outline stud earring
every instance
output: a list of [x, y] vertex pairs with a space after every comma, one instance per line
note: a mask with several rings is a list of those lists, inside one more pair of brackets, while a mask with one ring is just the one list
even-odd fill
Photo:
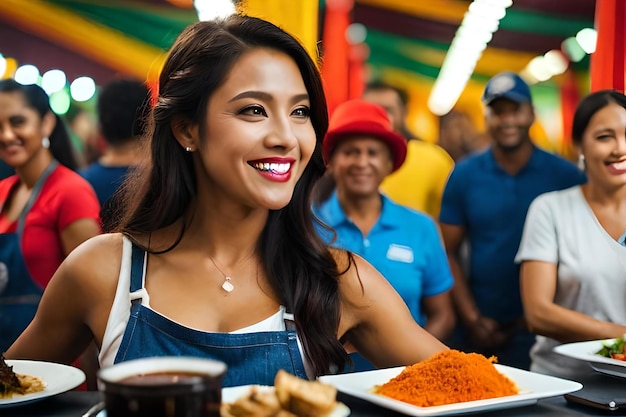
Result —
[[192, 148], [190, 147], [185, 147], [185, 151], [188, 152], [192, 152]]
[[50, 141], [48, 137], [43, 137], [42, 140], [42, 147], [48, 149], [50, 146]]

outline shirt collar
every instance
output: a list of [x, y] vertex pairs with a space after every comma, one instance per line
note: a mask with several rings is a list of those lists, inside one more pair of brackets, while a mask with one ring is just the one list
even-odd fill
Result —
[[[493, 148], [491, 146], [483, 153], [482, 157], [485, 165], [488, 169], [502, 171], [502, 169], [496, 160], [493, 152]], [[524, 170], [533, 169], [537, 166], [541, 164], [541, 154], [538, 150], [536, 146], [532, 143], [533, 150], [529, 159], [525, 166], [520, 170], [520, 172]]]
[[328, 225], [334, 228], [339, 225], [343, 223], [349, 222], [349, 220], [345, 214], [339, 202], [336, 190], [335, 190], [327, 201], [319, 207], [320, 212]]
[[[380, 194], [382, 201], [382, 208], [381, 215], [376, 224], [386, 228], [398, 228], [402, 226], [402, 208], [390, 199], [385, 194]], [[335, 189], [327, 202], [320, 207], [320, 212], [323, 213], [328, 225], [334, 228], [344, 223], [350, 223], [351, 221], [346, 215], [341, 206]]]

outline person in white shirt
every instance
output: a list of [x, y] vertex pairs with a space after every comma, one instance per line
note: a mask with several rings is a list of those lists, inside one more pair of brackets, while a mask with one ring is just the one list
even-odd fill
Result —
[[521, 263], [520, 282], [525, 315], [530, 330], [538, 336], [531, 350], [532, 371], [578, 380], [593, 372], [587, 363], [566, 357], [552, 351], [554, 347], [562, 343], [620, 337], [626, 332], [626, 248], [618, 242], [626, 229], [626, 96], [616, 91], [606, 90], [590, 94], [581, 101], [575, 113], [572, 132], [574, 145], [578, 148], [588, 177], [587, 184], [544, 194], [536, 198], [529, 209], [516, 261]]

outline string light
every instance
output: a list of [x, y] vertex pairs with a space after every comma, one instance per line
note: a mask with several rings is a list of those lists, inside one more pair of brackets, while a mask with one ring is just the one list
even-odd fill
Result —
[[4, 74], [6, 73], [7, 67], [7, 61], [3, 55], [1, 53], [0, 56], [0, 79], [3, 78]]
[[33, 65], [27, 64], [28, 65], [23, 65], [17, 68], [14, 75], [14, 79], [18, 82], [25, 85], [34, 84], [38, 84], [40, 74], [38, 68]]
[[230, 0], [194, 0], [194, 6], [197, 12], [199, 20], [206, 21], [226, 17], [236, 12], [235, 4]]
[[561, 45], [561, 50], [552, 50], [541, 56], [533, 58], [528, 64], [519, 74], [530, 84], [546, 81], [554, 76], [561, 74], [566, 71], [570, 61], [574, 62], [578, 62], [583, 59], [586, 55], [595, 52], [597, 40], [597, 32], [591, 28], [583, 28], [573, 37], [567, 38]]
[[576, 39], [581, 47], [587, 54], [591, 54], [595, 52], [596, 48], [597, 40], [597, 30], [590, 28], [586, 28], [579, 31], [576, 35]]
[[476, 64], [492, 38], [494, 32], [498, 29], [500, 20], [506, 15], [506, 9], [512, 5], [512, 0], [474, 0], [470, 5], [445, 57], [440, 71], [431, 91], [428, 101], [428, 107], [435, 115], [443, 115], [449, 112], [455, 104], [474, 70]]
[[41, 86], [48, 95], [50, 95], [66, 87], [67, 78], [64, 72], [58, 69], [52, 69], [43, 74], [41, 81]]
[[92, 98], [95, 94], [96, 90], [96, 85], [94, 81], [91, 77], [84, 76], [75, 79], [70, 85], [70, 91], [72, 99], [78, 102], [82, 102], [87, 101]]

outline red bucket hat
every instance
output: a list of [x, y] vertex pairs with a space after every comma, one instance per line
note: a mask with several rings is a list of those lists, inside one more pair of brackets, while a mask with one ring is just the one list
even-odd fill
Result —
[[393, 161], [393, 171], [397, 170], [403, 163], [406, 157], [407, 145], [405, 138], [393, 131], [390, 121], [384, 108], [376, 104], [359, 99], [355, 99], [343, 103], [337, 107], [330, 118], [329, 127], [322, 144], [322, 150], [324, 161], [328, 163], [339, 140], [348, 135], [363, 135], [375, 137], [383, 141], [389, 146]]

